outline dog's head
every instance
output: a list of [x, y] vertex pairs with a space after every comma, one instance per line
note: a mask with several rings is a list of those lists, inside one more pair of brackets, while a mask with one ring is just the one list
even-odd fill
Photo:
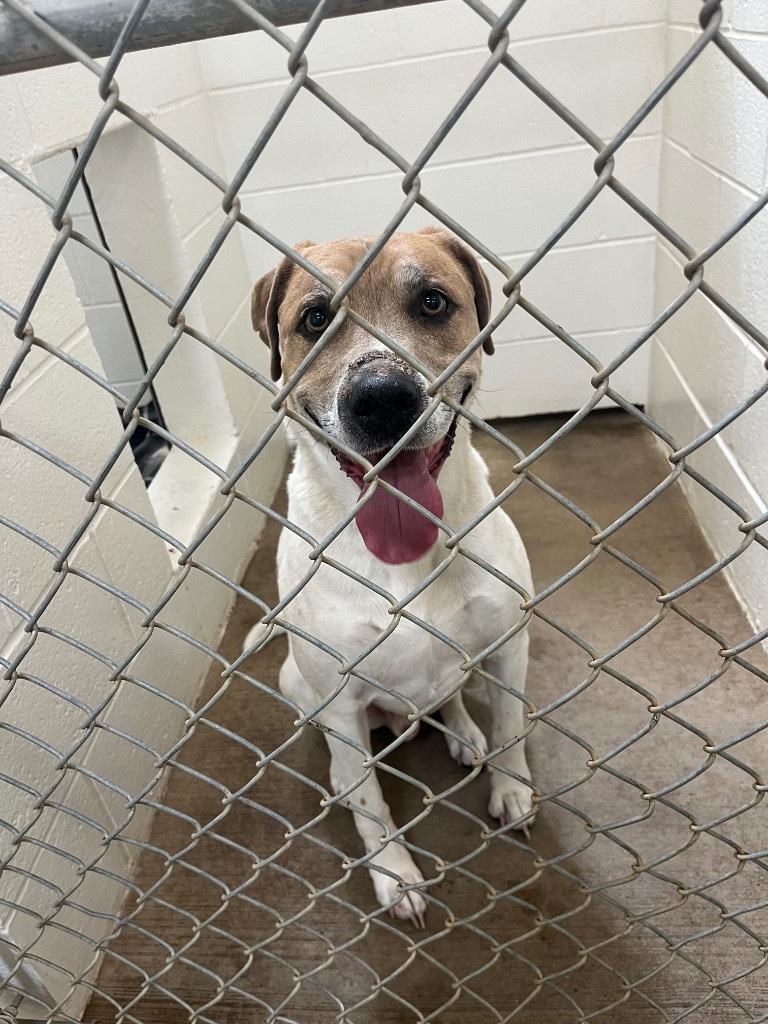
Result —
[[[349, 306], [436, 375], [452, 363], [488, 322], [490, 311], [490, 285], [473, 254], [455, 237], [442, 230], [429, 229], [415, 234], [395, 233], [348, 294]], [[340, 443], [375, 463], [413, 427], [429, 403], [427, 378], [349, 318], [302, 376], [288, 397], [289, 405], [315, 422]], [[288, 258], [254, 285], [252, 300], [253, 326], [272, 351], [272, 378], [290, 378], [333, 320], [330, 290]], [[456, 413], [443, 403], [420, 427], [407, 446], [382, 473], [382, 477], [439, 517], [444, 509], [435, 480], [450, 450], [456, 426]], [[306, 242], [296, 248], [309, 262], [340, 283], [348, 277], [376, 239], [367, 237], [320, 244]], [[479, 381], [481, 351], [471, 355], [442, 387], [443, 394], [465, 404]], [[335, 450], [341, 469], [364, 490], [361, 467]], [[371, 499], [356, 519], [370, 549], [364, 528], [365, 520], [381, 513], [387, 496], [382, 489], [381, 508]], [[404, 548], [391, 557], [380, 555], [381, 542], [376, 553], [386, 561], [411, 561]], [[419, 532], [431, 534], [435, 527], [417, 513]], [[494, 351], [490, 338], [482, 345], [486, 352]]]

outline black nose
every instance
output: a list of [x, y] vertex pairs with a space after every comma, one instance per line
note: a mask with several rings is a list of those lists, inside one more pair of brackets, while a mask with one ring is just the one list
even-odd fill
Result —
[[373, 450], [396, 443], [413, 424], [425, 406], [426, 398], [416, 382], [405, 372], [395, 369], [384, 372], [371, 372], [370, 368], [354, 379], [340, 406], [340, 411], [348, 429]]

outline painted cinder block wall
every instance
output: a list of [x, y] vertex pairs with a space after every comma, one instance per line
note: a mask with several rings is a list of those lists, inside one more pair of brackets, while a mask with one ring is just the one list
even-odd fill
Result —
[[[698, 251], [702, 251], [768, 189], [768, 99], [752, 86], [715, 47], [710, 45], [670, 93], [664, 102], [659, 199], [659, 213]], [[765, 352], [704, 298], [696, 293], [659, 334], [652, 348], [648, 400], [648, 412], [682, 444], [690, 443], [766, 381]], [[738, 502], [751, 517], [763, 514], [768, 507], [768, 403], [764, 398], [690, 457], [690, 464]], [[768, 328], [768, 214], [764, 209], [706, 264], [705, 278], [761, 330]], [[724, 28], [736, 46], [763, 75], [768, 75], [768, 11], [763, 0], [736, 0], [724, 6]], [[768, 552], [754, 542], [725, 572], [755, 629], [768, 628]], [[684, 474], [680, 483], [715, 554], [720, 558], [735, 550], [744, 537], [737, 529], [741, 519]], [[666, 62], [670, 69], [694, 42], [700, 4], [695, 0], [670, 0], [666, 36]], [[653, 303], [657, 313], [685, 289], [682, 260], [666, 242], [658, 242]]]
[[[109, 929], [109, 920], [84, 914], [77, 906], [112, 915], [125, 897], [138, 850], [133, 841], [147, 836], [151, 813], [134, 798], [158, 799], [164, 782], [162, 759], [177, 743], [211, 659], [170, 628], [216, 648], [234, 596], [229, 588], [194, 567], [159, 616], [157, 625], [119, 684], [110, 681], [111, 665], [86, 652], [89, 648], [120, 664], [146, 634], [139, 610], [71, 572], [40, 619], [39, 634], [25, 633], [22, 609], [32, 613], [58, 578], [53, 555], [4, 525], [0, 529], [0, 592], [12, 603], [0, 604], [0, 654], [7, 663], [32, 642], [15, 679], [1, 684], [0, 772], [21, 784], [0, 783], [0, 819], [27, 831], [0, 883], [0, 929], [18, 946], [60, 967], [55, 973], [34, 962], [53, 996], [60, 999], [94, 959], [91, 944]], [[111, 248], [170, 296], [178, 295], [222, 221], [219, 192], [125, 119], [115, 114], [93, 157], [89, 178]], [[269, 397], [254, 381], [198, 343], [183, 337], [155, 385], [168, 428], [228, 473], [235, 469], [270, 424]], [[112, 396], [55, 357], [33, 348], [2, 407], [2, 430], [23, 436], [93, 478], [123, 433]], [[78, 65], [0, 79], [1, 156], [32, 176], [36, 161], [82, 142], [101, 106], [95, 77]], [[123, 98], [220, 173], [224, 170], [196, 48], [192, 45], [128, 56], [118, 76]], [[112, 509], [103, 507], [69, 557], [67, 564], [152, 607], [180, 576], [177, 550]], [[1, 514], [60, 550], [89, 512], [84, 483], [5, 436], [0, 436]], [[222, 504], [221, 479], [178, 450], [169, 456], [148, 492], [127, 448], [109, 474], [101, 491], [186, 543]], [[250, 330], [248, 303], [251, 282], [239, 237], [231, 236], [186, 311], [187, 321], [263, 372], [267, 370], [266, 352]], [[4, 175], [0, 181], [0, 289], [5, 300], [20, 309], [55, 236], [45, 204]], [[102, 369], [66, 264], [60, 258], [31, 318], [36, 334], [99, 373]], [[262, 515], [238, 501], [194, 556], [227, 578], [240, 579], [262, 527]], [[149, 361], [171, 336], [164, 304], [123, 282]], [[269, 504], [285, 461], [279, 438], [242, 480], [245, 493]], [[7, 315], [0, 317], [0, 373], [4, 373], [19, 348]], [[72, 1016], [83, 1012], [88, 990], [81, 987], [65, 1007]], [[0, 860], [12, 853], [11, 833], [0, 824]], [[60, 810], [37, 810], [38, 794], [49, 794]], [[19, 1016], [34, 1016], [39, 1007], [24, 1002]], [[104, 837], [120, 830], [120, 838], [104, 846]]]
[[[424, 193], [516, 267], [545, 239], [594, 183], [594, 152], [507, 71], [499, 68], [421, 173]], [[459, 0], [324, 22], [307, 52], [312, 76], [408, 159], [414, 160], [487, 59], [488, 26]], [[403, 201], [399, 172], [310, 94], [301, 93], [242, 188], [243, 210], [287, 242], [375, 233], [382, 230]], [[538, 0], [523, 7], [510, 28], [512, 54], [604, 138], [614, 135], [663, 76], [666, 0], [591, 0], [585, 3]], [[648, 225], [606, 189], [560, 244], [525, 280], [525, 294], [603, 359], [612, 358], [651, 317], [655, 241]], [[518, 308], [496, 333], [497, 354], [488, 368], [480, 408], [487, 417], [528, 415], [577, 408], [592, 396], [591, 370]], [[200, 51], [228, 176], [233, 174], [251, 146], [255, 131], [273, 110], [287, 85], [286, 51], [259, 33], [205, 42]], [[616, 164], [623, 180], [653, 205], [658, 189], [661, 112], [656, 110], [622, 151]], [[648, 355], [642, 351], [615, 382], [633, 402], [645, 401]], [[257, 277], [275, 264], [275, 253], [253, 235], [244, 241], [251, 275]], [[402, 226], [410, 231], [432, 222], [429, 215], [416, 206]], [[500, 274], [490, 271], [497, 304], [503, 303]], [[496, 0], [490, 5], [500, 13], [506, 5]]]

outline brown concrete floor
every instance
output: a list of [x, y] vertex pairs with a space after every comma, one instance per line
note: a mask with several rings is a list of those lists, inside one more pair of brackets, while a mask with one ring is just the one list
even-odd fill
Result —
[[[554, 1024], [599, 1012], [599, 1021], [638, 1024], [678, 1019], [692, 1005], [689, 1022], [742, 1022], [768, 1014], [768, 976], [757, 968], [762, 959], [757, 936], [768, 934], [768, 877], [757, 861], [736, 856], [768, 847], [768, 820], [761, 804], [714, 828], [717, 837], [691, 827], [759, 799], [739, 761], [759, 769], [768, 752], [764, 733], [731, 747], [732, 762], [713, 756], [706, 771], [650, 806], [631, 777], [649, 792], [673, 784], [708, 762], [704, 739], [671, 718], [652, 719], [643, 687], [661, 703], [703, 680], [719, 666], [718, 643], [672, 612], [655, 629], [609, 663], [626, 681], [604, 674], [537, 725], [528, 743], [534, 778], [542, 793], [561, 792], [543, 805], [528, 848], [515, 840], [495, 839], [482, 850], [481, 829], [489, 790], [485, 772], [409, 831], [407, 839], [434, 856], [416, 856], [427, 878], [437, 875], [436, 857], [454, 861], [477, 852], [433, 886], [426, 933], [379, 918], [361, 926], [360, 915], [377, 910], [365, 870], [357, 870], [331, 894], [311, 900], [309, 895], [343, 877], [342, 857], [362, 852], [349, 813], [337, 808], [287, 845], [284, 834], [319, 815], [320, 786], [328, 780], [324, 737], [311, 728], [251, 785], [256, 749], [271, 751], [291, 736], [293, 715], [266, 691], [237, 679], [206, 716], [243, 737], [243, 742], [201, 725], [182, 755], [187, 769], [175, 768], [155, 823], [151, 841], [159, 852], [142, 855], [137, 883], [144, 890], [164, 876], [166, 857], [186, 847], [193, 821], [205, 824], [222, 814], [222, 796], [249, 786], [239, 800], [170, 872], [135, 921], [110, 947], [97, 984], [115, 1003], [94, 996], [87, 1019], [107, 1021], [140, 992], [141, 973], [161, 970], [172, 947], [184, 957], [131, 1007], [129, 1020], [173, 1023], [216, 998], [219, 984], [236, 977], [235, 986], [196, 1019], [226, 1024], [268, 1021], [268, 1006], [282, 1006], [278, 1022], [326, 1024], [349, 1008], [349, 1024], [386, 1024], [428, 1019], [447, 1024], [509, 1020]], [[535, 472], [606, 526], [663, 479], [666, 466], [647, 432], [622, 413], [593, 414], [540, 461]], [[541, 609], [604, 653], [657, 612], [654, 587], [605, 553], [544, 604]], [[712, 559], [677, 488], [667, 491], [614, 537], [614, 545], [673, 586], [699, 573]], [[528, 482], [507, 503], [528, 547], [537, 588], [548, 584], [589, 552], [587, 527]], [[672, 711], [717, 744], [765, 718], [766, 682], [734, 663], [726, 674]], [[587, 654], [549, 624], [534, 618], [528, 692], [542, 708], [588, 677]], [[390, 763], [440, 793], [466, 777], [448, 756], [441, 736], [428, 727], [391, 757]], [[751, 632], [730, 591], [719, 575], [687, 595], [680, 604], [733, 643]], [[275, 602], [273, 563], [277, 530], [271, 525], [243, 581], [259, 597]], [[423, 811], [421, 789], [383, 772], [384, 790], [398, 824]], [[502, 431], [529, 452], [557, 428], [560, 418], [504, 422]], [[248, 673], [273, 689], [287, 642], [281, 638], [247, 664]], [[253, 606], [239, 599], [220, 649], [233, 659], [255, 618]], [[508, 483], [513, 459], [497, 442], [478, 437], [497, 491]], [[602, 756], [645, 729], [637, 741], [592, 772], [587, 766], [591, 750]], [[221, 683], [214, 666], [202, 697], [208, 701]], [[272, 854], [275, 859], [255, 875], [252, 860]], [[767, 661], [754, 649], [746, 656], [765, 671]], [[716, 986], [732, 976], [727, 996]], [[758, 906], [729, 919], [727, 911]]]

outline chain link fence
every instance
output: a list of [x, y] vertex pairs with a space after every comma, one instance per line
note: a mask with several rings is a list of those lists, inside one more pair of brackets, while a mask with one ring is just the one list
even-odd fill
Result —
[[[30, 781], [4, 762], [2, 781], [26, 797], [25, 814], [0, 820], [3, 882], [0, 906], [33, 926], [28, 939], [7, 934], [0, 989], [7, 997], [0, 1019], [13, 1021], [26, 995], [48, 1020], [72, 1020], [84, 994], [91, 996], [90, 1019], [125, 1021], [350, 1021], [768, 1020], [766, 859], [761, 748], [749, 745], [766, 726], [764, 704], [749, 707], [750, 725], [720, 740], [699, 725], [696, 698], [743, 671], [763, 695], [768, 673], [759, 659], [766, 630], [735, 643], [685, 600], [756, 544], [767, 549], [766, 515], [755, 518], [691, 464], [691, 456], [766, 396], [768, 377], [707, 431], [684, 445], [614, 388], [611, 378], [698, 293], [767, 354], [768, 337], [706, 278], [707, 264], [768, 202], [766, 193], [699, 253], [616, 176], [616, 155], [704, 51], [714, 47], [767, 99], [768, 82], [723, 33], [721, 0], [703, 3], [697, 40], [614, 137], [605, 142], [509, 53], [509, 31], [525, 0], [514, 0], [500, 17], [478, 0], [465, 4], [488, 28], [488, 59], [414, 161], [408, 160], [313, 79], [306, 51], [334, 4], [319, 0], [300, 32], [290, 36], [247, 0], [221, 0], [221, 12], [265, 33], [283, 51], [291, 81], [237, 173], [226, 181], [120, 96], [120, 64], [153, 9], [148, 0], [136, 0], [105, 63], [98, 62], [22, 0], [2, 0], [33, 40], [91, 71], [102, 105], [60, 196], [49, 194], [13, 163], [0, 159], [0, 170], [49, 209], [56, 235], [20, 308], [0, 300], [19, 345], [0, 383], [0, 409], [26, 362], [41, 352], [63, 362], [77, 377], [121, 402], [122, 435], [97, 472], [90, 472], [1, 424], [0, 438], [26, 459], [45, 460], [82, 488], [82, 517], [65, 543], [57, 546], [0, 509], [0, 523], [45, 557], [49, 582], [33, 606], [0, 596], [18, 626], [14, 653], [2, 657], [1, 708], [25, 685], [55, 696], [80, 731], [76, 742], [64, 748], [0, 715], [0, 735], [46, 755], [49, 774]], [[279, 602], [266, 582], [228, 578], [200, 556], [207, 538], [242, 506], [266, 516], [270, 529], [297, 530], [282, 511], [253, 499], [241, 482], [287, 419], [334, 448], [340, 442], [285, 401], [306, 371], [349, 321], [364, 329], [430, 381], [430, 413], [442, 404], [505, 454], [508, 483], [494, 501], [461, 527], [438, 522], [447, 546], [444, 562], [391, 610], [391, 625], [359, 651], [336, 651], [333, 636], [308, 636], [290, 620], [290, 592]], [[493, 749], [440, 790], [398, 765], [410, 728], [367, 759], [358, 749], [361, 783], [375, 764], [395, 810], [398, 830], [388, 838], [417, 857], [426, 877], [400, 889], [419, 892], [428, 906], [424, 931], [392, 919], [364, 884], [369, 860], [347, 836], [351, 792], [332, 795], [301, 752], [322, 741], [317, 708], [301, 709], [249, 670], [249, 659], [285, 630], [338, 661], [338, 693], [356, 679], [375, 685], [360, 664], [404, 620], [436, 632], [411, 611], [414, 600], [456, 559], [467, 559], [516, 592], [520, 613], [493, 648], [537, 622], [581, 652], [583, 677], [541, 707], [524, 695], [525, 736], [574, 744], [582, 767], [550, 790], [531, 785], [540, 820], [527, 834], [520, 821], [493, 823], [471, 797], [502, 751]], [[595, 183], [521, 267], [512, 267], [430, 199], [419, 176], [494, 73], [512, 75], [594, 152]], [[313, 96], [402, 174], [403, 203], [341, 286], [242, 210], [239, 193], [292, 104], [303, 91]], [[75, 229], [67, 208], [112, 117], [120, 114], [221, 192], [220, 230], [178, 295], [166, 294], [110, 249]], [[684, 278], [678, 295], [607, 365], [525, 296], [526, 279], [606, 189], [614, 193], [681, 257]], [[506, 302], [439, 377], [348, 305], [351, 291], [416, 205], [503, 276]], [[188, 321], [187, 307], [233, 230], [252, 232], [330, 289], [335, 320], [292, 378], [277, 383]], [[168, 339], [134, 395], [122, 394], [96, 371], [35, 330], [34, 321], [65, 247], [82, 245], [168, 309]], [[444, 386], [516, 307], [591, 367], [593, 395], [529, 452], [446, 393]], [[233, 471], [222, 468], [178, 434], [145, 417], [141, 403], [182, 341], [205, 348], [272, 397], [273, 423]], [[667, 474], [611, 522], [598, 522], [538, 473], [541, 461], [606, 398], [667, 452]], [[685, 475], [734, 517], [733, 550], [675, 587], [617, 546], [618, 533], [668, 494]], [[108, 479], [139, 428], [155, 434], [219, 478], [220, 503], [188, 543], [167, 533], [149, 516], [109, 496]], [[590, 532], [584, 556], [534, 594], [472, 552], [472, 528], [524, 487]], [[604, 651], [550, 612], [547, 600], [574, 587], [597, 559], [610, 560], [653, 592], [651, 614]], [[157, 597], [127, 592], [72, 558], [79, 543], [104, 509], [169, 547], [177, 564], [172, 583]], [[718, 667], [688, 688], [659, 684], [665, 700], [618, 668], [620, 656], [671, 619], [717, 646]], [[230, 589], [264, 626], [241, 655], [170, 624], [165, 611], [192, 573]], [[97, 605], [107, 594], [141, 616], [141, 634], [130, 651], [81, 641], [46, 624], [46, 614], [72, 576]], [[168, 688], [144, 682], [133, 669], [149, 637], [162, 633], [202, 654], [213, 669], [201, 703], [190, 707]], [[101, 666], [105, 695], [97, 706], [24, 668], [31, 651], [43, 641], [72, 647]], [[110, 704], [134, 686], [172, 705], [184, 720], [162, 750], [109, 720]], [[646, 710], [621, 718], [613, 745], [599, 751], [570, 726], [569, 709], [586, 692], [599, 693], [594, 714], [605, 713], [615, 693], [631, 694]], [[123, 789], [119, 762], [91, 772], [79, 762], [83, 744], [99, 729], [121, 735], [129, 757], [147, 755], [155, 769], [140, 792]], [[685, 774], [660, 785], [627, 771], [622, 755], [659, 735], [659, 744], [694, 741]], [[125, 808], [121, 823], [112, 829], [66, 802], [65, 783], [83, 772]], [[643, 807], [601, 822], [581, 808], [579, 793], [603, 785], [629, 787]], [[328, 546], [343, 529], [353, 529], [357, 506], [325, 537], [307, 537], [307, 581], [322, 564], [391, 600], [330, 555]], [[65, 817], [76, 823], [84, 838], [80, 851], [40, 838], [39, 823]], [[256, 741], [239, 731], [243, 700], [259, 705], [276, 730]], [[87, 944], [86, 966], [73, 972], [46, 951], [51, 935], [60, 944]], [[679, 843], [651, 847], [645, 839], [664, 815], [683, 823]], [[457, 682], [483, 667], [453, 637], [440, 637], [458, 653]], [[42, 915], [25, 903], [19, 880], [46, 888], [50, 905]], [[64, 858], [74, 874], [64, 889], [44, 875], [45, 858]], [[107, 864], [110, 849], [129, 845], [136, 870], [128, 878]], [[119, 910], [88, 901], [88, 881], [108, 880]], [[429, 706], [410, 714], [456, 741], [462, 739]], [[189, 795], [198, 788], [210, 794], [206, 819], [190, 810]], [[245, 814], [253, 845], [233, 839], [228, 827]], [[686, 794], [700, 782], [713, 788], [695, 814]], [[207, 760], [195, 752], [200, 735], [214, 734], [216, 755]], [[429, 820], [442, 822], [438, 846], [420, 839]], [[142, 811], [156, 818], [151, 834], [130, 831]], [[569, 898], [553, 912], [547, 893], [559, 885]], [[577, 857], [594, 846], [600, 856], [582, 871]], [[558, 839], [545, 824], [569, 819]], [[23, 856], [31, 850], [44, 856], [33, 870]], [[3, 488], [25, 488], [23, 471]], [[92, 858], [82, 854], [94, 836], [98, 846]], [[389, 487], [367, 463], [374, 485]], [[231, 771], [230, 748], [242, 759]], [[83, 921], [102, 929], [94, 939]]]

